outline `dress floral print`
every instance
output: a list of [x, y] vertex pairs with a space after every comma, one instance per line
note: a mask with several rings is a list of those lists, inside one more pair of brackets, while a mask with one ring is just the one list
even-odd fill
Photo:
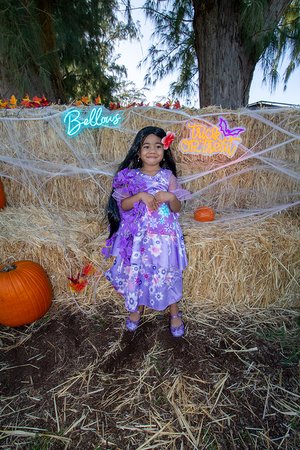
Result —
[[115, 256], [113, 266], [104, 274], [114, 287], [125, 299], [125, 306], [128, 311], [132, 312], [137, 310], [138, 306], [143, 305], [159, 311], [180, 300], [182, 295], [182, 272], [188, 264], [182, 232], [178, 220], [179, 214], [171, 211], [167, 203], [162, 203], [156, 211], [150, 211], [142, 201], [136, 203], [133, 209], [125, 212], [121, 206], [122, 199], [134, 195], [140, 191], [147, 192], [153, 195], [160, 191], [166, 191], [173, 192], [180, 201], [189, 197], [189, 192], [181, 188], [176, 178], [170, 170], [162, 169], [154, 176], [144, 174], [138, 169], [124, 169], [117, 174], [113, 183], [114, 191], [113, 196], [116, 200], [120, 211], [121, 219], [119, 230], [106, 243], [106, 248], [102, 249], [106, 257]]

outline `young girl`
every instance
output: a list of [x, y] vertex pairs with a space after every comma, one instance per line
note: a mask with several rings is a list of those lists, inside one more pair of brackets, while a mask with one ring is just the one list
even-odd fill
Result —
[[170, 307], [170, 331], [175, 338], [183, 336], [185, 330], [182, 315], [177, 305], [182, 295], [182, 272], [187, 264], [187, 260], [183, 237], [178, 218], [182, 200], [188, 198], [189, 192], [181, 188], [176, 178], [176, 166], [169, 147], [175, 136], [170, 131], [166, 134], [163, 129], [150, 126], [142, 129], [138, 132], [126, 157], [119, 167], [113, 181], [113, 187], [107, 208], [110, 231], [106, 246], [102, 251], [106, 257], [112, 256], [116, 257], [112, 267], [104, 274], [114, 287], [125, 299], [125, 307], [130, 312], [125, 324], [128, 330], [133, 331], [137, 329], [144, 306], [160, 311]]

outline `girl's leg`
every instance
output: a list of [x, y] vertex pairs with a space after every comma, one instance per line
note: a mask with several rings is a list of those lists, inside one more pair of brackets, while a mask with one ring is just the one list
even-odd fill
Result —
[[129, 317], [131, 321], [137, 321], [139, 320], [142, 313], [143, 313], [144, 307], [145, 306], [139, 306], [137, 311], [130, 313]]
[[126, 328], [130, 331], [135, 331], [138, 327], [140, 323], [141, 314], [143, 311], [144, 307], [142, 306], [140, 306], [137, 311], [130, 313], [126, 320]]
[[179, 311], [177, 303], [170, 305], [170, 331], [173, 337], [177, 337], [176, 338], [184, 336], [185, 332], [185, 327], [184, 323], [182, 319], [182, 313], [180, 312]]
[[174, 327], [179, 327], [183, 322], [181, 318], [176, 315], [178, 315], [179, 309], [177, 303], [175, 303], [170, 305], [170, 314], [171, 316], [175, 316], [177, 317], [171, 317], [171, 326]]

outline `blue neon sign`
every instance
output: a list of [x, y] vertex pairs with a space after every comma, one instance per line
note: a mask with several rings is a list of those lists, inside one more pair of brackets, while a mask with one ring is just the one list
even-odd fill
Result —
[[116, 111], [111, 112], [102, 106], [96, 106], [91, 109], [82, 109], [72, 108], [66, 111], [63, 115], [62, 120], [65, 126], [66, 134], [70, 137], [75, 137], [82, 131], [86, 128], [92, 128], [111, 127], [115, 128], [119, 127], [123, 119], [123, 112], [121, 111], [116, 112]]

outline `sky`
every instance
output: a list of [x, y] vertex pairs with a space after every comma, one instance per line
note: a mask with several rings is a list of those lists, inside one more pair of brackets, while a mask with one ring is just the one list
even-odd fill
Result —
[[[137, 67], [140, 61], [147, 55], [147, 51], [152, 43], [151, 36], [153, 26], [149, 19], [146, 20], [142, 12], [138, 10], [132, 10], [133, 18], [140, 21], [143, 37], [139, 42], [135, 41], [131, 42], [122, 42], [116, 50], [121, 55], [117, 62], [124, 65], [127, 69], [128, 80], [133, 82], [139, 90], [144, 87], [144, 77], [148, 67], [139, 68]], [[262, 83], [263, 76], [261, 68], [257, 64], [250, 89], [249, 103], [253, 103], [259, 101], [266, 101], [300, 105], [300, 68], [297, 69], [291, 76], [285, 91], [283, 82], [279, 82], [275, 90], [271, 93], [268, 85]], [[169, 86], [171, 82], [175, 80], [176, 76], [174, 75], [168, 77], [163, 80], [158, 82], [154, 87], [150, 87], [145, 93], [147, 100], [151, 104], [160, 101], [166, 101], [168, 98]], [[199, 100], [197, 97], [191, 100], [190, 106], [199, 107]], [[143, 2], [140, 0], [131, 0], [132, 6], [140, 6]], [[281, 71], [281, 75], [283, 75], [284, 69], [284, 64]], [[184, 100], [181, 103], [186, 104]]]

